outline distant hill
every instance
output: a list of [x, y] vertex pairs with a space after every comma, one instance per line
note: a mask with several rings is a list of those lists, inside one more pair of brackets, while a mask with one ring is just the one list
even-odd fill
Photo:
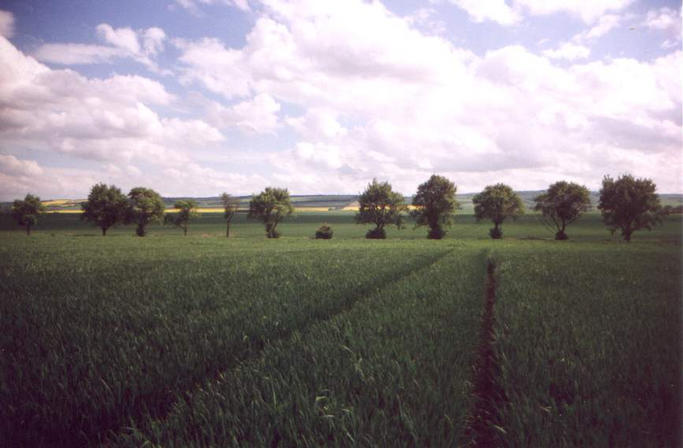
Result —
[[[323, 209], [334, 210], [341, 210], [347, 207], [352, 208], [357, 205], [358, 195], [351, 195], [334, 194], [330, 195], [292, 195], [291, 199], [296, 208], [309, 208], [319, 210]], [[183, 199], [194, 199], [202, 209], [215, 209], [222, 208], [220, 197], [167, 197], [163, 198], [167, 208], [172, 208], [176, 200]], [[80, 210], [80, 203], [86, 199], [52, 199], [43, 202], [48, 211], [75, 211]], [[683, 194], [659, 194], [663, 206], [669, 205], [673, 207], [683, 206]], [[461, 206], [461, 212], [471, 213], [473, 209], [472, 198], [477, 192], [455, 195]], [[534, 190], [530, 191], [517, 191], [528, 209], [533, 207], [533, 198], [542, 193], [544, 190]], [[238, 196], [241, 208], [247, 208], [251, 196]], [[590, 192], [591, 204], [596, 205], [598, 201], [598, 192]], [[3, 208], [11, 206], [11, 202], [0, 203]], [[412, 196], [405, 196], [406, 203], [412, 202]]]

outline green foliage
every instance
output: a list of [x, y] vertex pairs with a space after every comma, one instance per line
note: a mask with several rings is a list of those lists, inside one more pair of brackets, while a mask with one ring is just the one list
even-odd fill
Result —
[[622, 176], [615, 180], [608, 176], [603, 179], [598, 208], [601, 210], [603, 221], [612, 233], [619, 228], [625, 241], [630, 242], [632, 233], [641, 229], [651, 230], [653, 226], [661, 223], [662, 217], [664, 213], [657, 194], [655, 184], [649, 179], [637, 179], [628, 174]]
[[326, 224], [322, 224], [316, 231], [315, 236], [316, 239], [332, 239], [333, 235], [333, 232], [332, 227]]
[[416, 222], [416, 226], [428, 225], [431, 228], [428, 234], [428, 238], [433, 239], [440, 239], [444, 237], [446, 233], [442, 226], [450, 226], [452, 223], [452, 218], [458, 206], [455, 196], [457, 189], [453, 182], [442, 176], [436, 175], [432, 175], [429, 180], [418, 187], [417, 193], [414, 197], [412, 203], [416, 208], [410, 213]]
[[41, 202], [39, 197], [27, 194], [23, 200], [14, 200], [11, 209], [11, 214], [14, 220], [21, 226], [25, 226], [27, 235], [30, 235], [31, 227], [38, 223], [38, 215], [45, 211], [45, 207]]
[[400, 229], [402, 225], [402, 211], [406, 210], [403, 196], [399, 193], [393, 191], [391, 186], [387, 181], [379, 183], [374, 178], [359, 198], [359, 210], [355, 217], [356, 223], [363, 224], [371, 223], [375, 224], [375, 228], [368, 231], [365, 238], [385, 238], [385, 226], [394, 224]]
[[128, 223], [132, 222], [137, 224], [136, 233], [139, 236], [145, 236], [146, 232], [146, 226], [151, 223], [156, 222], [160, 222], [164, 215], [165, 205], [159, 194], [154, 190], [142, 187], [135, 187], [129, 193], [129, 206], [127, 211], [126, 222]]
[[267, 238], [277, 238], [281, 235], [276, 229], [277, 225], [286, 217], [293, 213], [294, 209], [291, 202], [289, 193], [287, 189], [268, 187], [258, 195], [253, 196], [249, 204], [248, 218], [259, 219], [263, 221], [266, 231]]
[[190, 220], [197, 218], [200, 215], [197, 211], [197, 205], [196, 201], [189, 199], [191, 200], [179, 200], [175, 202], [174, 207], [178, 212], [171, 214], [166, 214], [164, 218], [165, 222], [169, 222], [183, 229], [184, 234], [186, 237]]
[[566, 240], [568, 237], [565, 232], [566, 226], [577, 220], [582, 214], [590, 209], [590, 198], [588, 188], [574, 183], [570, 183], [563, 181], [559, 181], [549, 186], [548, 190], [544, 193], [534, 198], [535, 203], [534, 210], [541, 212], [545, 223], [550, 226], [554, 227], [556, 230], [555, 240]]
[[490, 219], [494, 224], [494, 228], [491, 229], [489, 234], [494, 239], [502, 238], [503, 234], [500, 227], [506, 218], [510, 217], [515, 219], [524, 213], [524, 206], [522, 201], [518, 194], [513, 191], [509, 186], [501, 183], [485, 187], [484, 191], [474, 196], [472, 200], [475, 206], [475, 215], [477, 220]]
[[86, 202], [81, 203], [82, 212], [81, 219], [91, 222], [101, 228], [102, 236], [105, 236], [108, 229], [125, 220], [128, 204], [127, 197], [122, 193], [120, 189], [113, 185], [109, 186], [103, 183], [99, 183], [92, 187]]
[[239, 205], [239, 199], [235, 198], [228, 194], [223, 192], [220, 197], [224, 210], [224, 218], [226, 222], [226, 237], [230, 238], [230, 225], [234, 216], [238, 209]]

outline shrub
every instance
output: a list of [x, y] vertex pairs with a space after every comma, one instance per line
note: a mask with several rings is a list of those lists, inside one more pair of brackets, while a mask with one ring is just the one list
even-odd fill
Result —
[[324, 224], [319, 227], [315, 233], [315, 238], [318, 239], [331, 239], [333, 236], [333, 231], [331, 227], [328, 225]]

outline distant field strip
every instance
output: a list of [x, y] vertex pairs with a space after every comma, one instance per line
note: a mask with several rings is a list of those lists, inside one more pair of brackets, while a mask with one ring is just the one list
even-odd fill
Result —
[[680, 351], [681, 269], [680, 254], [665, 247], [580, 245], [534, 245], [502, 247], [496, 252], [500, 273], [497, 304], [497, 347], [499, 354], [502, 384], [509, 401], [501, 410], [504, 446], [605, 446], [680, 447], [681, 399], [681, 355]]
[[415, 271], [358, 301], [354, 307], [328, 320], [318, 321], [304, 331], [297, 331], [289, 338], [269, 342], [259, 358], [242, 363], [179, 402], [165, 419], [148, 421], [121, 433], [111, 441], [113, 445], [141, 446], [148, 443], [166, 447], [197, 446], [336, 446], [453, 446], [460, 437], [469, 396], [472, 358], [476, 344], [484, 274], [480, 251], [462, 250], [450, 254], [425, 268]]
[[[163, 413], [187, 389], [235, 363], [258, 353], [270, 341], [288, 336], [293, 331], [349, 308], [356, 300], [444, 256], [446, 251], [414, 250], [409, 253], [396, 249], [379, 247], [369, 250], [337, 249], [285, 252], [274, 249], [224, 252], [189, 241], [166, 246], [152, 240], [141, 242], [134, 239], [116, 241], [88, 242], [64, 251], [50, 251], [50, 247], [28, 246], [22, 252], [3, 247], [8, 261], [0, 272], [0, 311], [3, 387], [0, 393], [0, 434], [19, 444], [48, 444], [73, 445], [93, 444], [106, 432], [144, 415]], [[105, 249], [113, 244], [127, 246], [110, 251]]]

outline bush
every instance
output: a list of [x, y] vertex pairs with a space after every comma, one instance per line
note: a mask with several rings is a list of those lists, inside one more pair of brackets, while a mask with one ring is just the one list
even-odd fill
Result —
[[436, 227], [432, 228], [431, 227], [427, 237], [429, 239], [441, 239], [445, 236], [446, 232], [442, 227], [438, 226]]
[[369, 230], [366, 234], [366, 238], [369, 239], [385, 239], [386, 237], [386, 233], [384, 229], [382, 228], [376, 228]]
[[492, 239], [500, 239], [503, 237], [503, 233], [501, 229], [499, 227], [495, 227], [490, 229], [489, 234]]
[[315, 238], [318, 239], [331, 239], [333, 236], [333, 232], [332, 228], [328, 225], [323, 224], [319, 227], [315, 233]]

